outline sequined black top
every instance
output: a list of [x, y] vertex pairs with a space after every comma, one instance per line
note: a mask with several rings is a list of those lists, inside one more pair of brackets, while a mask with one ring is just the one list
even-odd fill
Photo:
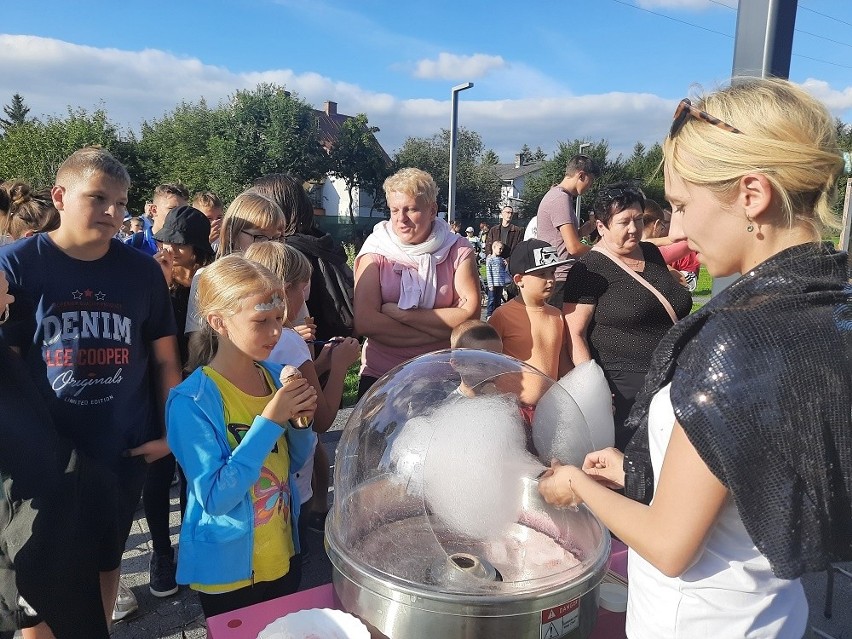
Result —
[[671, 398], [676, 417], [705, 463], [731, 492], [748, 532], [779, 578], [794, 578], [805, 572], [824, 570], [831, 561], [852, 559], [852, 303], [847, 255], [826, 246], [809, 244], [786, 249], [753, 269], [691, 316], [678, 323], [661, 342], [654, 355], [648, 376], [626, 425], [639, 428], [625, 455], [626, 494], [645, 503], [650, 500], [653, 483], [648, 451], [647, 420], [651, 398], [663, 385], [672, 382]]

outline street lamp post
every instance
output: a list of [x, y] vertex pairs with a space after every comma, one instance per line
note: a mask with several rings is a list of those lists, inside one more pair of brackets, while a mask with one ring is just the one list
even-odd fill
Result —
[[455, 217], [454, 209], [455, 205], [456, 176], [457, 166], [457, 128], [458, 106], [458, 95], [461, 91], [472, 88], [475, 85], [471, 82], [467, 82], [453, 87], [451, 91], [452, 104], [450, 136], [450, 154], [449, 177], [448, 202], [448, 212], [447, 214], [448, 222], [454, 221]]
[[[578, 231], [581, 224], [580, 212], [581, 214], [581, 197], [579, 194], [576, 199], [576, 220]], [[591, 143], [581, 143], [578, 150], [578, 154], [583, 154], [584, 149], [591, 147]]]

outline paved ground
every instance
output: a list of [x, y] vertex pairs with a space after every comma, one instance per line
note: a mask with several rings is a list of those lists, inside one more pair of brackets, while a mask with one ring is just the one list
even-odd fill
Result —
[[[180, 639], [201, 639], [207, 636], [204, 618], [195, 593], [183, 586], [175, 596], [159, 600], [148, 591], [148, 564], [151, 547], [146, 521], [140, 504], [127, 544], [122, 564], [122, 579], [133, 591], [139, 603], [139, 613], [115, 624], [112, 635], [117, 639], [152, 639], [157, 638]], [[309, 530], [308, 542], [310, 549], [309, 559], [303, 567], [302, 590], [331, 582], [331, 565], [324, 551], [322, 535]], [[341, 430], [352, 409], [342, 409], [332, 429], [322, 437], [332, 458]], [[171, 498], [171, 528], [173, 544], [176, 548], [180, 524], [177, 488], [173, 486]]]
[[[187, 588], [181, 588], [177, 595], [164, 599], [156, 599], [148, 592], [148, 560], [151, 548], [146, 522], [140, 506], [127, 544], [122, 565], [122, 573], [125, 583], [131, 587], [139, 602], [139, 612], [123, 621], [116, 623], [112, 634], [115, 639], [202, 639], [207, 636], [205, 623], [196, 595]], [[805, 636], [815, 639], [852, 639], [852, 579], [839, 575], [835, 578], [832, 619], [827, 619], [822, 615], [825, 604], [826, 575], [822, 573], [805, 577], [804, 582], [811, 608], [810, 623], [811, 631]], [[310, 531], [308, 541], [312, 551], [304, 570], [302, 585], [305, 589], [331, 582], [331, 566], [323, 550], [322, 536]], [[351, 409], [341, 410], [333, 430], [323, 436], [332, 459], [339, 435]], [[171, 503], [172, 542], [176, 545], [179, 528], [177, 491], [173, 488]], [[845, 564], [841, 567], [852, 574], [852, 564]]]

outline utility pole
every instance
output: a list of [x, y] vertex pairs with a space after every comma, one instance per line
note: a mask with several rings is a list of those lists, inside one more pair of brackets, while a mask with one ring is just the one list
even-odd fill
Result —
[[[579, 194], [576, 199], [575, 213], [576, 217], [577, 226], [578, 230], [582, 224], [581, 221], [581, 197]], [[591, 143], [581, 143], [578, 148], [578, 154], [583, 154], [585, 148], [591, 148]]]
[[449, 223], [455, 220], [455, 197], [456, 183], [457, 161], [457, 139], [458, 97], [459, 92], [474, 87], [472, 81], [453, 87], [451, 91], [451, 100], [452, 104], [450, 134], [450, 155], [447, 222]]
[[[797, 6], [797, 0], [747, 0], [738, 3], [736, 32], [732, 73], [732, 83], [736, 84], [738, 79], [774, 77], [787, 79], [789, 73]], [[712, 295], [716, 295], [739, 278], [740, 273], [725, 277], [713, 279]]]

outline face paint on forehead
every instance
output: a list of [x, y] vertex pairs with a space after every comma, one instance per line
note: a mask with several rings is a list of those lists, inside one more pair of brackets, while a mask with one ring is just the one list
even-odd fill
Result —
[[263, 312], [268, 311], [274, 310], [284, 305], [283, 300], [277, 292], [274, 292], [270, 301], [271, 302], [264, 303], [260, 303], [254, 306], [254, 310]]

